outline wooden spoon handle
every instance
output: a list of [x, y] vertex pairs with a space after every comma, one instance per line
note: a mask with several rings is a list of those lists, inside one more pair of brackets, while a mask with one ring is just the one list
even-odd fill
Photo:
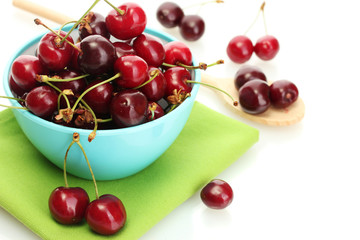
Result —
[[32, 13], [41, 17], [43, 17], [60, 24], [63, 24], [67, 22], [73, 21], [74, 19], [70, 17], [55, 11], [52, 9], [47, 8], [27, 0], [13, 0], [13, 5], [19, 8]]

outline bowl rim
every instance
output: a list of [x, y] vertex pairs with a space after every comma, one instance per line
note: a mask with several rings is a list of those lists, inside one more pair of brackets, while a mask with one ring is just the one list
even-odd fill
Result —
[[[170, 118], [175, 114], [185, 108], [194, 101], [200, 86], [200, 84], [194, 84], [192, 89], [191, 94], [188, 98], [171, 112], [156, 120], [129, 127], [114, 129], [99, 129], [96, 131], [97, 135], [111, 135], [115, 134], [136, 132], [144, 130], [159, 125], [164, 121], [171, 120]], [[20, 111], [23, 116], [32, 121], [47, 128], [53, 129], [59, 132], [72, 133], [76, 132], [80, 134], [89, 134], [94, 130], [90, 129], [85, 129], [63, 126], [41, 118], [35, 115], [28, 110], [16, 109], [11, 109], [14, 111]], [[14, 60], [29, 48], [35, 44], [41, 39], [44, 34], [48, 33], [48, 31], [35, 37], [29, 41], [13, 54], [11, 58], [8, 60], [3, 76], [3, 86], [5, 94], [9, 97], [14, 97], [10, 89], [9, 82], [9, 76], [10, 78], [12, 64]], [[155, 36], [168, 42], [174, 41], [178, 41], [177, 39], [169, 34], [162, 31], [146, 27], [144, 33], [150, 34]], [[194, 69], [194, 77], [196, 82], [201, 82], [201, 74], [199, 69]], [[22, 107], [16, 100], [10, 99], [9, 100], [13, 106]], [[68, 25], [63, 28], [63, 30], [68, 31], [73, 25]], [[196, 65], [199, 63], [193, 58], [193, 64]]]

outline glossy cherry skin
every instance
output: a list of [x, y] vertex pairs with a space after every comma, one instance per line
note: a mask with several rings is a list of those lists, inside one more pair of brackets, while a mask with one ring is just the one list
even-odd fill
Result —
[[66, 224], [67, 225], [80, 223], [84, 218], [86, 209], [89, 203], [89, 197], [85, 190], [79, 187], [57, 187], [51, 194], [48, 203], [51, 214], [56, 221], [62, 224]]
[[270, 89], [268, 85], [265, 81], [254, 79], [256, 80], [249, 81], [242, 86], [239, 90], [239, 102], [244, 112], [251, 114], [259, 114], [265, 112], [270, 106], [270, 99], [269, 95], [270, 93]]
[[126, 55], [136, 55], [135, 51], [131, 45], [125, 42], [116, 41], [118, 42], [113, 42], [113, 46], [115, 47], [116, 55], [117, 58], [119, 58]]
[[110, 105], [110, 110], [112, 118], [116, 125], [121, 126], [119, 127], [125, 126], [130, 127], [128, 126], [133, 126], [138, 125], [145, 122], [147, 109], [148, 105], [148, 101], [145, 95], [141, 92], [137, 90], [133, 89], [127, 89], [119, 92], [114, 96]]
[[273, 36], [271, 35], [267, 35], [258, 39], [254, 47], [254, 51], [257, 56], [261, 59], [266, 61], [269, 60], [273, 59], [277, 54], [278, 53], [280, 48], [278, 40]]
[[[73, 53], [68, 67], [73, 70], [80, 71], [81, 71], [81, 69], [78, 63], [78, 59], [80, 52], [76, 50]], [[80, 46], [80, 42], [78, 42], [74, 45], [79, 49], [81, 48]]]
[[169, 42], [164, 45], [165, 53], [165, 58], [164, 62], [168, 63], [169, 64], [175, 65], [179, 62], [186, 65], [192, 65], [192, 54], [189, 48], [185, 43], [178, 41], [171, 41], [173, 42]]
[[172, 28], [178, 26], [184, 16], [184, 13], [181, 7], [177, 4], [173, 2], [163, 2], [158, 8], [156, 12], [156, 16], [158, 21], [165, 27], [168, 28]]
[[182, 18], [182, 19], [179, 26], [181, 36], [186, 40], [189, 41], [195, 41], [201, 38], [203, 35], [205, 31], [205, 23], [203, 19], [203, 18], [198, 15], [187, 15]]
[[78, 63], [82, 71], [94, 75], [99, 75], [107, 72], [111, 70], [116, 59], [116, 55], [115, 48], [111, 42], [106, 38], [100, 35], [91, 35], [81, 40], [80, 47], [83, 53], [78, 56]]
[[162, 64], [165, 58], [165, 50], [163, 45], [160, 39], [154, 36], [144, 33], [140, 35], [134, 40], [132, 45], [137, 55], [144, 59], [146, 61], [148, 65], [156, 67], [160, 67]]
[[14, 80], [19, 87], [20, 87], [25, 91], [29, 91], [39, 85], [39, 84], [36, 80], [36, 75], [46, 74], [49, 72], [39, 60], [37, 57], [29, 55], [21, 55], [15, 59], [12, 64], [11, 70], [11, 74], [14, 79]]
[[[83, 98], [86, 103], [87, 103], [97, 116], [103, 116], [110, 113], [110, 102], [111, 104], [114, 89], [111, 83], [104, 83], [97, 87], [96, 87], [85, 94]], [[102, 82], [102, 80], [95, 80], [88, 85], [85, 90], [86, 90], [95, 85]]]
[[230, 205], [233, 199], [233, 191], [230, 185], [226, 182], [222, 180], [218, 179], [214, 179], [205, 186], [201, 191], [200, 196], [204, 204], [210, 208], [215, 209], [223, 209]]
[[235, 88], [238, 90], [247, 82], [254, 79], [258, 79], [262, 80], [267, 81], [266, 75], [264, 73], [260, 68], [252, 65], [242, 65], [238, 70], [235, 75], [234, 84], [235, 84]]
[[244, 63], [250, 59], [252, 55], [254, 50], [253, 45], [251, 41], [248, 37], [243, 35], [239, 35], [231, 39], [227, 47], [227, 54], [230, 59], [234, 62], [237, 63]]
[[116, 84], [121, 87], [124, 88], [132, 88], [136, 87], [140, 85], [147, 79], [148, 73], [148, 66], [147, 64], [141, 57], [133, 55], [126, 55], [117, 59], [115, 63], [113, 68], [116, 73], [120, 73], [121, 75], [120, 77], [115, 80]]
[[105, 19], [107, 28], [111, 35], [120, 40], [125, 40], [133, 38], [141, 34], [144, 30], [146, 26], [147, 20], [146, 15], [144, 11], [138, 4], [129, 2], [125, 3], [118, 7], [121, 10], [125, 13], [121, 15], [114, 9], [109, 12]]
[[160, 105], [156, 102], [149, 101], [148, 106], [146, 114], [146, 121], [152, 121], [161, 117], [165, 115], [164, 111]]
[[10, 76], [9, 82], [9, 86], [12, 93], [15, 98], [22, 98], [22, 96], [27, 92], [19, 86], [14, 80], [12, 76]]
[[285, 108], [289, 106], [294, 103], [297, 99], [299, 94], [298, 89], [295, 84], [290, 81], [286, 80], [278, 80], [273, 82], [270, 86], [270, 100], [272, 105], [277, 108]]
[[101, 35], [106, 38], [110, 40], [110, 33], [109, 33], [106, 25], [104, 16], [99, 13], [93, 12], [89, 12], [85, 18], [90, 29], [87, 29], [87, 28], [83, 26], [85, 25], [80, 23], [79, 30], [79, 34], [80, 40], [81, 40], [90, 35]]
[[191, 80], [191, 76], [190, 72], [186, 69], [182, 67], [174, 67], [170, 68], [164, 72], [164, 76], [166, 80], [166, 87], [165, 96], [169, 96], [174, 94], [174, 90], [180, 91], [178, 90], [185, 91], [186, 93], [190, 93], [192, 89], [192, 85], [186, 82], [187, 80]]
[[[38, 46], [37, 51], [38, 57], [41, 62], [50, 70], [54, 71], [58, 71], [62, 70], [69, 65], [70, 61], [71, 61], [72, 55], [75, 49], [70, 44], [65, 41], [61, 44], [58, 43], [62, 40], [57, 36], [51, 32], [44, 35], [41, 39]], [[74, 43], [74, 42], [71, 36], [68, 36], [67, 39], [69, 42]], [[67, 33], [61, 30], [60, 36], [64, 37]]]
[[[70, 89], [73, 93], [74, 95], [78, 95], [82, 93], [86, 87], [87, 86], [86, 79], [84, 78], [80, 78], [80, 79], [68, 81], [60, 82], [54, 82], [54, 85], [60, 89], [61, 90]], [[56, 74], [62, 79], [69, 79], [81, 76], [82, 74], [81, 72], [73, 70], [66, 69]]]
[[45, 85], [43, 86], [39, 86], [33, 89], [27, 94], [25, 99], [26, 107], [34, 114], [42, 118], [46, 118], [51, 116], [57, 109], [57, 105], [58, 95], [56, 91], [49, 86]]
[[97, 199], [91, 202], [86, 210], [85, 217], [88, 224], [92, 230], [100, 234], [105, 235], [110, 235], [114, 234], [120, 230], [124, 225], [126, 221], [127, 216], [125, 208], [121, 200], [115, 196], [110, 194], [106, 194], [101, 196]]
[[146, 80], [147, 81], [152, 77], [151, 75], [155, 70], [159, 71], [157, 76], [150, 82], [142, 87], [138, 89], [142, 92], [143, 92], [149, 101], [157, 101], [164, 97], [166, 88], [166, 80], [162, 72], [157, 68], [153, 67], [149, 67], [148, 74], [148, 76]]

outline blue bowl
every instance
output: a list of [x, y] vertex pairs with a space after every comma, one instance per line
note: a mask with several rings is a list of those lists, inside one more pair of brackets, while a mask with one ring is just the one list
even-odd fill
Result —
[[[73, 128], [62, 126], [40, 118], [26, 110], [13, 109], [14, 114], [18, 123], [25, 134], [31, 142], [47, 159], [63, 170], [64, 157], [67, 149], [72, 140], [73, 133], [76, 132], [80, 134], [80, 141], [87, 155], [96, 179], [99, 180], [113, 180], [123, 178], [134, 174], [144, 169], [151, 164], [164, 153], [175, 140], [183, 128], [190, 114], [199, 88], [199, 84], [194, 84], [190, 97], [189, 97], [173, 111], [160, 118], [153, 121], [136, 126], [126, 128], [110, 130], [98, 130], [95, 139], [89, 143], [87, 139], [92, 130]], [[91, 175], [85, 159], [80, 148], [75, 143], [68, 153], [67, 166], [67, 172], [78, 177], [86, 179], [91, 179]], [[34, 54], [35, 47], [43, 35], [40, 35], [29, 42], [18, 51], [15, 54], [9, 61], [5, 69], [3, 81], [4, 89], [7, 96], [13, 97], [8, 84], [12, 63], [19, 55], [26, 54]], [[145, 32], [158, 37], [165, 42], [177, 40], [166, 33], [147, 28]], [[194, 80], [200, 82], [200, 73], [198, 69], [193, 72]], [[14, 100], [10, 100], [13, 106], [21, 106], [18, 102]], [[68, 27], [63, 30], [68, 31], [70, 27]], [[197, 64], [195, 60], [192, 61]]]

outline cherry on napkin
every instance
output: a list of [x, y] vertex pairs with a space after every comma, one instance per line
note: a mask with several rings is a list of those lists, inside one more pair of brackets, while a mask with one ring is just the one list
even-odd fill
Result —
[[[258, 141], [259, 134], [257, 130], [243, 123], [223, 115], [210, 109], [198, 102], [195, 102], [192, 112], [183, 130], [176, 140], [164, 154], [151, 165], [137, 174], [123, 179], [111, 181], [98, 181], [99, 195], [106, 194], [112, 194], [120, 198], [124, 203], [128, 217], [124, 228], [114, 235], [106, 238], [116, 239], [137, 239], [178, 206], [199, 190], [207, 183], [228, 167], [253, 145]], [[0, 113], [0, 205], [11, 214], [43, 239], [55, 240], [59, 239], [101, 239], [105, 237], [91, 231], [85, 221], [81, 225], [67, 226], [59, 224], [52, 219], [48, 207], [48, 199], [53, 189], [64, 184], [63, 171], [51, 163], [39, 152], [32, 145], [27, 139], [18, 125], [11, 110], [5, 110]], [[92, 201], [95, 197], [93, 182], [78, 178], [68, 174], [68, 182], [71, 187], [79, 186], [87, 191]]]

